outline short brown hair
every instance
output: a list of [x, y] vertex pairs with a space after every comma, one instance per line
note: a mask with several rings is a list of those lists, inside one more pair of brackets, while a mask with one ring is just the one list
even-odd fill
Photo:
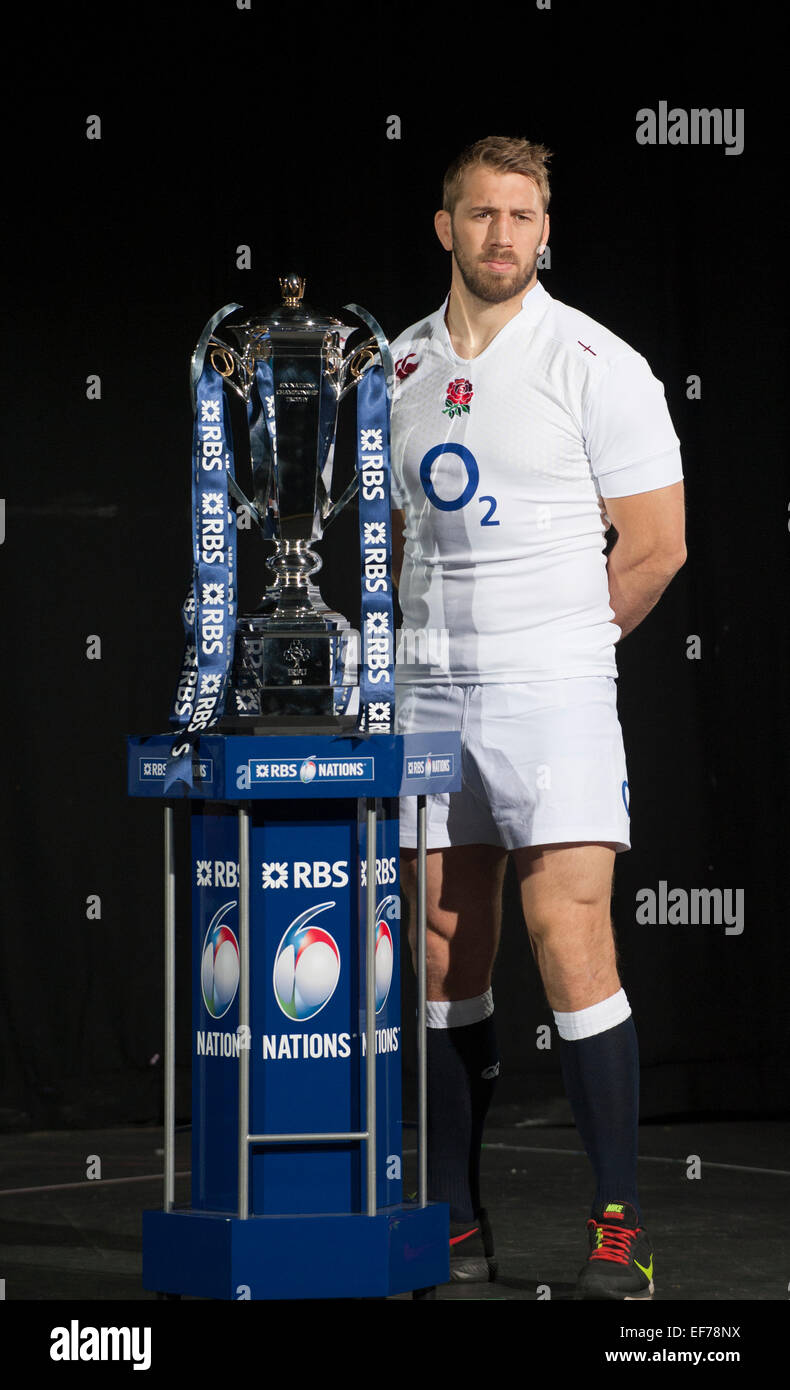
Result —
[[550, 192], [547, 163], [552, 153], [543, 145], [529, 142], [525, 139], [500, 136], [488, 136], [469, 146], [451, 163], [444, 176], [442, 208], [452, 214], [460, 196], [462, 179], [469, 168], [479, 165], [485, 165], [500, 173], [518, 173], [530, 178], [536, 183], [542, 199], [545, 213], [550, 199]]

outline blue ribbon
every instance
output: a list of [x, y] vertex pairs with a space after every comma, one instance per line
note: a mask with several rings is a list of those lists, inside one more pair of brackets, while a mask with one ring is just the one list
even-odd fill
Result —
[[[263, 499], [264, 512], [261, 516], [259, 501], [255, 505], [254, 512], [265, 538], [270, 539], [275, 535], [275, 515], [277, 507], [276, 432], [273, 373], [270, 360], [257, 362], [247, 405], [247, 416], [253, 483], [253, 495]], [[259, 677], [248, 638], [243, 646], [239, 644], [239, 657], [234, 666], [234, 685], [232, 696], [236, 714], [261, 714]]]
[[170, 720], [183, 728], [183, 736], [172, 746], [164, 789], [166, 793], [177, 780], [193, 786], [192, 762], [200, 734], [213, 725], [223, 712], [233, 654], [236, 614], [236, 517], [229, 505], [228, 481], [234, 471], [231, 431], [223, 379], [205, 360], [195, 387], [192, 484], [193, 574], [191, 592], [184, 605], [183, 615], [187, 634], [184, 665]]
[[395, 639], [392, 601], [389, 400], [384, 368], [377, 364], [364, 374], [357, 389], [357, 400], [360, 549], [362, 565], [362, 597], [361, 614], [362, 642], [358, 730], [369, 734], [394, 732], [395, 698]]

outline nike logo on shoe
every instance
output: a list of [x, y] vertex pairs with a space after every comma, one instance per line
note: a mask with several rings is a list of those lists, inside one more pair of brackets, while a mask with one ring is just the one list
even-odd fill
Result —
[[451, 1237], [449, 1242], [451, 1246], [455, 1245], [478, 1233], [480, 1228], [476, 1226], [467, 1231], [454, 1237]]

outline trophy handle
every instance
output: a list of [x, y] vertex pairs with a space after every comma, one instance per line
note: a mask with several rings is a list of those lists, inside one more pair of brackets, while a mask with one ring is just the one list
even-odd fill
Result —
[[[364, 375], [375, 365], [380, 355], [378, 346], [375, 338], [368, 338], [354, 349], [340, 364], [340, 381], [337, 388], [338, 404], [348, 394], [356, 388]], [[358, 492], [358, 479], [356, 474], [337, 500], [333, 504], [329, 496], [325, 498], [321, 511], [321, 517], [324, 531]]]
[[391, 403], [395, 382], [394, 365], [388, 341], [381, 327], [369, 312], [357, 304], [348, 304], [343, 307], [353, 313], [365, 323], [372, 333], [380, 355], [381, 364], [384, 371], [388, 397]]
[[338, 400], [342, 401], [347, 394], [355, 389], [364, 375], [376, 362], [379, 357], [379, 351], [375, 338], [369, 338], [359, 345], [342, 361], [341, 374], [341, 382], [338, 392]]
[[206, 355], [216, 327], [227, 317], [242, 306], [235, 302], [230, 302], [215, 313], [206, 323], [193, 352], [190, 365], [190, 388], [193, 414], [196, 408], [196, 394], [198, 382], [202, 374]]
[[[343, 363], [343, 374], [338, 392], [338, 402], [358, 385], [363, 376], [379, 361], [384, 371], [388, 396], [391, 402], [394, 379], [394, 366], [388, 342], [378, 322], [363, 308], [355, 304], [348, 304], [343, 307], [357, 316], [371, 329], [373, 336], [367, 339], [349, 354]], [[325, 529], [355, 496], [358, 491], [358, 480], [356, 474], [336, 502], [322, 508], [322, 519]]]
[[254, 374], [242, 355], [229, 344], [213, 334], [208, 342], [207, 355], [212, 366], [241, 399], [248, 402]]

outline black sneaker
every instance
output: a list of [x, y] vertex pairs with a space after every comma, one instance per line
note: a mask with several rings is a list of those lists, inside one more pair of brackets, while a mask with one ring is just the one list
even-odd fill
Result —
[[492, 1233], [486, 1210], [482, 1208], [473, 1222], [450, 1221], [450, 1282], [487, 1282], [495, 1280], [498, 1266], [495, 1254]]
[[654, 1293], [652, 1245], [645, 1231], [639, 1225], [636, 1211], [631, 1204], [610, 1202], [595, 1211], [587, 1226], [591, 1252], [579, 1275], [574, 1298], [589, 1300], [631, 1300], [650, 1299]]

